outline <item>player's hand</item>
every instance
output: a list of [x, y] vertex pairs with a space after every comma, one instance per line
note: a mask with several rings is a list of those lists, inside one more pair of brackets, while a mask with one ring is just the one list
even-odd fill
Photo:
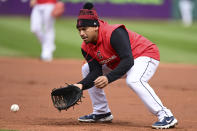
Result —
[[105, 76], [100, 76], [94, 81], [94, 85], [98, 88], [102, 88], [101, 89], [108, 85], [108, 78]]
[[35, 0], [30, 0], [30, 7], [32, 7], [36, 5], [37, 1]]

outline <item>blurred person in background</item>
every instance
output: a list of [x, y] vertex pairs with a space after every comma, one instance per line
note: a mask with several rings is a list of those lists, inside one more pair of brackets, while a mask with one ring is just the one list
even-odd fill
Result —
[[41, 57], [40, 55], [41, 60], [48, 62], [52, 61], [53, 57], [53, 52], [54, 52], [56, 48], [55, 43], [55, 28], [54, 30], [55, 17], [54, 17], [51, 15], [57, 1], [58, 0], [30, 0], [30, 7], [32, 7], [31, 18], [30, 16], [31, 28], [31, 32], [35, 33], [41, 44]]
[[193, 1], [191, 0], [179, 0], [179, 6], [182, 19], [183, 25], [184, 23], [184, 26], [188, 27], [192, 25], [193, 17]]

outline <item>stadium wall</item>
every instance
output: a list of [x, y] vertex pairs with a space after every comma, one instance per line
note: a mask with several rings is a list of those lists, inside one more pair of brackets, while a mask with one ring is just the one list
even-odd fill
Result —
[[[156, 19], [180, 19], [180, 13], [178, 7], [178, 0], [88, 0], [95, 3], [95, 7], [100, 17], [118, 17], [129, 18]], [[30, 15], [31, 9], [29, 6], [29, 0], [0, 0], [0, 15]], [[85, 1], [86, 0], [63, 0], [66, 4], [66, 11], [63, 16], [77, 16], [79, 11], [82, 7]], [[195, 0], [195, 1], [194, 18], [197, 18], [197, 1]]]

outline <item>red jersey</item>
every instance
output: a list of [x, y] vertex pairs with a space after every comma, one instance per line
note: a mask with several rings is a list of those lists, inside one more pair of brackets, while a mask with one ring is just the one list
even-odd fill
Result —
[[84, 41], [82, 44], [81, 48], [85, 51], [86, 51], [88, 55], [97, 60], [101, 65], [106, 64], [109, 68], [113, 69], [119, 64], [120, 60], [120, 58], [112, 47], [110, 41], [111, 36], [113, 31], [119, 27], [122, 27], [126, 29], [129, 35], [130, 42], [131, 46], [132, 54], [134, 58], [134, 59], [141, 56], [145, 56], [150, 57], [157, 60], [161, 60], [160, 59], [159, 51], [156, 45], [144, 37], [136, 33], [129, 30], [127, 30], [125, 26], [120, 24], [113, 25], [109, 25], [109, 24], [103, 21], [99, 20], [100, 27], [99, 27], [97, 43], [96, 45], [89, 43], [90, 44], [86, 44]]
[[56, 0], [37, 0], [37, 4], [41, 4], [50, 3], [56, 3]]

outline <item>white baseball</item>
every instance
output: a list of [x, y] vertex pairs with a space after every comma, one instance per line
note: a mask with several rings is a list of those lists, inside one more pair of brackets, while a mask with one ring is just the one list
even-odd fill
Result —
[[12, 104], [10, 110], [14, 112], [20, 111], [19, 110], [19, 106], [17, 104], [13, 104], [13, 106]]

